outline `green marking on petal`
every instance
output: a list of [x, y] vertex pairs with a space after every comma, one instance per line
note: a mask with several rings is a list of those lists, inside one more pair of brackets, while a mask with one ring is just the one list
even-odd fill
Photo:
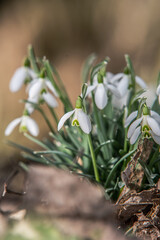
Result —
[[150, 129], [148, 125], [144, 125], [142, 129], [142, 131], [147, 132], [150, 130]]
[[150, 133], [149, 132], [145, 132], [144, 135], [144, 137], [149, 138], [150, 137]]
[[41, 94], [46, 93], [47, 93], [46, 89], [42, 89], [41, 92]]
[[75, 118], [72, 122], [72, 126], [80, 126], [78, 120], [76, 119]]
[[27, 132], [28, 130], [26, 126], [24, 125], [23, 125], [19, 127], [19, 131], [22, 132]]

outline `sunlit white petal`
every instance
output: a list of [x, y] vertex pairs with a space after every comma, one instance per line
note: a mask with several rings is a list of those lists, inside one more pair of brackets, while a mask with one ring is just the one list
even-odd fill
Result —
[[89, 134], [91, 130], [91, 123], [89, 118], [86, 113], [84, 113], [82, 109], [78, 109], [78, 111], [76, 108], [77, 114], [77, 119], [81, 128], [83, 131], [84, 132], [87, 134]]
[[19, 90], [22, 86], [23, 85], [25, 80], [27, 76], [27, 71], [25, 67], [21, 67], [17, 69], [14, 74], [11, 80], [9, 85], [10, 91], [15, 92]]
[[153, 117], [160, 125], [160, 115], [156, 112], [152, 110], [150, 111], [151, 117]]
[[40, 94], [40, 93], [43, 88], [43, 79], [37, 79], [37, 81], [30, 87], [29, 92], [29, 98], [33, 98]]
[[51, 107], [53, 107], [53, 108], [58, 106], [58, 102], [56, 100], [53, 96], [53, 95], [48, 92], [47, 93], [43, 93], [42, 96], [46, 103]]
[[21, 122], [22, 118], [21, 116], [21, 118], [17, 118], [10, 123], [7, 127], [5, 131], [5, 135], [7, 136], [10, 135], [14, 128]]
[[124, 76], [120, 81], [118, 84], [118, 86], [117, 86], [119, 91], [121, 95], [122, 98], [127, 92], [129, 83], [128, 75], [124, 74]]
[[136, 128], [130, 139], [130, 143], [131, 145], [135, 143], [137, 140], [141, 132], [141, 126], [140, 126]]
[[75, 109], [71, 111], [66, 113], [66, 114], [63, 115], [58, 124], [58, 128], [57, 126], [58, 131], [61, 129], [65, 122], [75, 111]]
[[115, 85], [108, 84], [107, 87], [116, 97], [121, 97], [121, 95], [117, 87], [113, 86]]
[[26, 126], [29, 132], [34, 136], [38, 136], [39, 132], [39, 128], [36, 122], [34, 121], [36, 120], [34, 120], [28, 116], [26, 118]]
[[135, 111], [133, 112], [129, 115], [125, 121], [125, 123], [124, 127], [127, 128], [125, 127], [129, 126], [130, 123], [137, 117], [138, 111]]
[[115, 74], [110, 80], [110, 82], [114, 83], [115, 82], [117, 81], [124, 76], [124, 73], [117, 73], [119, 74]]
[[102, 83], [98, 84], [98, 85], [95, 92], [95, 100], [96, 106], [100, 109], [102, 109], [107, 105], [108, 99], [106, 92], [106, 91], [103, 84]]
[[38, 75], [31, 69], [29, 67], [27, 70], [29, 76], [33, 79], [37, 78]]
[[160, 136], [160, 127], [156, 120], [153, 118], [149, 116], [147, 116], [147, 121], [149, 126], [155, 135], [156, 134], [158, 136]]
[[140, 118], [139, 118], [133, 122], [130, 126], [128, 130], [127, 137], [130, 138], [133, 134], [135, 130], [142, 120], [144, 118], [142, 117]]
[[146, 87], [147, 89], [147, 84], [145, 83], [143, 79], [138, 76], [135, 77], [136, 82], [140, 87], [145, 89]]
[[38, 80], [38, 78], [36, 78], [32, 80], [26, 87], [26, 93], [28, 93], [30, 89]]
[[106, 78], [109, 80], [113, 78], [114, 74], [110, 72], [106, 72]]
[[57, 98], [58, 96], [58, 94], [52, 84], [49, 80], [46, 80], [45, 82], [47, 86], [52, 92]]
[[96, 85], [92, 85], [88, 86], [85, 97], [89, 96], [89, 98], [91, 93], [96, 87]]
[[160, 145], [160, 136], [157, 136], [157, 135], [152, 132], [154, 131], [150, 131], [150, 133], [153, 139], [156, 143]]

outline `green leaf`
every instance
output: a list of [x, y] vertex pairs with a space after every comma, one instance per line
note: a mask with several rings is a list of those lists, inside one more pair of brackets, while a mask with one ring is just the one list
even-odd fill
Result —
[[82, 77], [83, 83], [86, 83], [88, 80], [90, 71], [94, 61], [95, 61], [96, 57], [96, 56], [94, 53], [90, 55], [89, 56], [86, 60], [83, 66], [82, 71]]
[[108, 186], [114, 174], [118, 167], [123, 161], [134, 153], [137, 149], [135, 149], [126, 154], [121, 158], [120, 158], [109, 173], [109, 174], [105, 183], [105, 188], [108, 188]]

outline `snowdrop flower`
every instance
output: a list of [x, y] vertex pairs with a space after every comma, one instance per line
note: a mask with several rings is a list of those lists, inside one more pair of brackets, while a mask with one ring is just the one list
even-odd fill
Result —
[[[128, 88], [131, 81], [131, 76], [132, 75], [123, 73], [119, 73], [115, 75], [111, 78], [110, 79], [110, 84], [113, 83], [111, 84], [116, 84], [117, 88], [120, 93], [121, 97], [125, 96], [127, 93]], [[139, 76], [135, 76], [135, 80], [138, 85], [142, 88], [146, 89], [147, 87], [147, 86], [143, 79], [142, 80]]]
[[77, 101], [76, 102], [76, 108], [73, 110], [63, 115], [58, 124], [58, 132], [61, 129], [65, 122], [65, 121], [71, 117], [71, 115], [73, 115], [72, 124], [72, 126], [80, 126], [81, 130], [87, 134], [89, 134], [91, 131], [91, 123], [89, 118], [86, 113], [82, 110], [82, 101], [81, 97], [78, 97]]
[[49, 91], [50, 90], [57, 98], [58, 96], [58, 95], [51, 82], [46, 78], [37, 78], [33, 80], [28, 86], [29, 99], [27, 100], [32, 101], [33, 99], [33, 102], [37, 103], [43, 100], [51, 107], [57, 107], [58, 105], [58, 104], [55, 98]]
[[97, 107], [102, 110], [103, 109], [104, 109], [108, 102], [108, 91], [110, 91], [115, 95], [118, 97], [120, 97], [120, 94], [116, 86], [110, 82], [109, 81], [110, 77], [111, 79], [112, 74], [110, 72], [107, 77], [106, 75], [105, 77], [98, 73], [94, 78], [93, 81], [93, 85], [89, 86], [87, 91], [86, 96], [90, 94], [93, 90], [95, 93], [95, 102]]
[[34, 136], [37, 136], [39, 133], [39, 128], [37, 124], [31, 117], [27, 115], [23, 115], [22, 117], [14, 119], [7, 127], [5, 131], [5, 135], [7, 136], [11, 134], [15, 127], [19, 124], [20, 124], [19, 131], [22, 132], [27, 132], [27, 131]]
[[[127, 135], [130, 141], [130, 144], [134, 144], [137, 140], [139, 137], [141, 133], [143, 137], [152, 137], [155, 142], [160, 145], [160, 115], [154, 111], [150, 111], [146, 105], [144, 105], [142, 113], [140, 117], [138, 118], [137, 119], [138, 113], [138, 111], [135, 111], [131, 113], [128, 117], [125, 122], [125, 127], [129, 127]], [[135, 119], [137, 120], [134, 120]]]
[[10, 82], [9, 87], [10, 91], [13, 92], [17, 92], [22, 86], [25, 82], [25, 81], [33, 79], [37, 77], [37, 75], [31, 68], [26, 66], [21, 66], [23, 67], [18, 68], [15, 72]]

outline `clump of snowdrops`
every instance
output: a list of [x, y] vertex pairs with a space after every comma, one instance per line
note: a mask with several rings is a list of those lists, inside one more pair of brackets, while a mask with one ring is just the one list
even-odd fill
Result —
[[[17, 143], [9, 142], [12, 146], [20, 148], [23, 152], [23, 156], [30, 161], [61, 168], [82, 177], [89, 179], [91, 182], [100, 184], [104, 189], [107, 197], [111, 199], [117, 199], [124, 185], [121, 177], [121, 173], [126, 167], [133, 155], [137, 151], [138, 142], [147, 138], [154, 142], [148, 162], [143, 164], [144, 172], [146, 173], [142, 188], [143, 189], [151, 187], [155, 184], [160, 176], [160, 155], [159, 151], [160, 139], [160, 108], [159, 104], [160, 94], [160, 75], [158, 76], [157, 85], [157, 89], [154, 102], [152, 106], [148, 107], [146, 97], [141, 96], [147, 89], [146, 83], [138, 76], [136, 76], [130, 57], [125, 55], [126, 64], [123, 73], [114, 74], [107, 71], [107, 66], [112, 63], [108, 57], [100, 62], [96, 63], [96, 58], [94, 54], [90, 55], [84, 64], [82, 74], [82, 85], [81, 90], [73, 106], [61, 79], [57, 71], [45, 57], [42, 59], [36, 58], [32, 46], [28, 46], [28, 55], [24, 61], [24, 65], [16, 70], [10, 82], [10, 90], [17, 93], [25, 83], [28, 99], [23, 99], [24, 109], [22, 116], [12, 121], [7, 127], [5, 131], [6, 136], [10, 135], [16, 126], [19, 125], [19, 131], [23, 133], [25, 137], [37, 144], [37, 150], [28, 148]], [[38, 125], [32, 117], [33, 111], [39, 111], [44, 119], [49, 129], [49, 134], [47, 138], [42, 141], [37, 138], [39, 131]], [[63, 103], [64, 114], [60, 119], [56, 113], [59, 101]], [[52, 119], [49, 118], [42, 107], [44, 103], [51, 113]], [[53, 119], [57, 125], [55, 129], [51, 123]], [[24, 167], [24, 163], [20, 164]]]

